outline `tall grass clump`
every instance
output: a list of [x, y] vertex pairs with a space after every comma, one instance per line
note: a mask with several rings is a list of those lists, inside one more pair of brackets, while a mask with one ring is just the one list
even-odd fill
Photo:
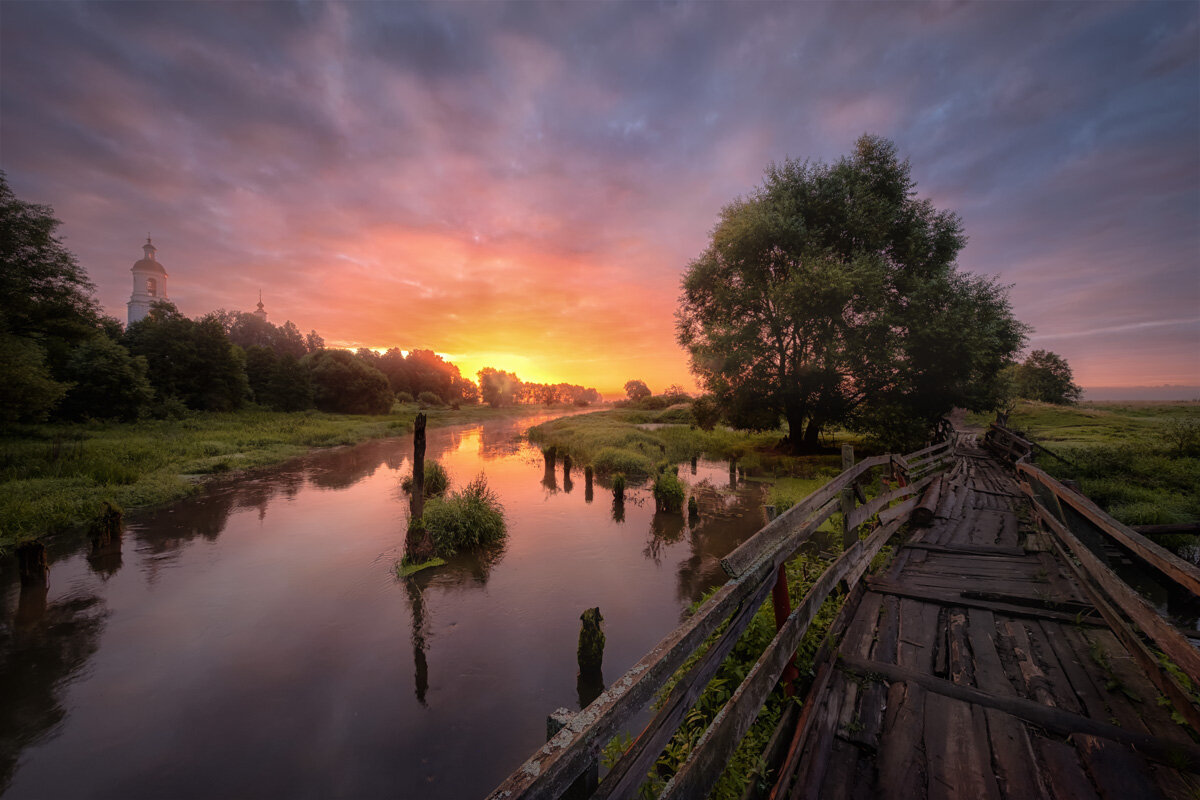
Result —
[[667, 469], [656, 476], [653, 486], [653, 493], [657, 511], [672, 513], [677, 513], [681, 511], [685, 496], [684, 486], [674, 472]]
[[654, 462], [648, 457], [636, 451], [615, 447], [605, 447], [600, 450], [591, 461], [597, 473], [603, 474], [621, 473], [632, 477], [636, 476], [641, 477], [650, 475], [654, 470]]
[[[425, 498], [438, 497], [444, 495], [450, 484], [449, 475], [443, 466], [435, 460], [427, 460], [424, 464], [424, 489], [423, 493]], [[409, 474], [404, 477], [401, 482], [401, 489], [407, 493], [412, 493], [413, 476]]]
[[449, 556], [461, 551], [471, 551], [499, 544], [506, 537], [506, 526], [503, 507], [497, 495], [488, 485], [485, 474], [481, 473], [460, 491], [452, 492], [445, 497], [434, 497], [425, 506], [422, 519], [426, 529], [431, 534], [436, 551], [443, 556]]

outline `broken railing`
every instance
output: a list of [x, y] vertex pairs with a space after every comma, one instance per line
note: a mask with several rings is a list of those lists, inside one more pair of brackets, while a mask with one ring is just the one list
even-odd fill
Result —
[[[1158, 613], [1152, 605], [1120, 578], [1086, 542], [1108, 541], [1121, 546], [1153, 570], [1194, 597], [1200, 597], [1200, 570], [1111, 517], [1083, 494], [1063, 484], [1029, 461], [1036, 445], [998, 425], [993, 425], [989, 444], [1002, 453], [1015, 454], [1015, 466], [1023, 493], [1029, 498], [1038, 521], [1051, 535], [1051, 541], [1113, 630], [1144, 671], [1194, 729], [1200, 731], [1200, 714], [1195, 687], [1200, 687], [1200, 654], [1184, 635]], [[1169, 668], [1154, 650], [1166, 657], [1174, 665]]]
[[[559, 798], [597, 761], [602, 746], [622, 730], [622, 725], [657, 699], [667, 684], [699, 649], [704, 651], [680, 678], [648, 724], [598, 785], [583, 787], [596, 798], [633, 796], [766, 598], [774, 592], [777, 633], [743, 681], [691, 750], [660, 796], [686, 798], [705, 796], [720, 776], [774, 687], [779, 683], [822, 604], [839, 585], [855, 586], [873, 559], [920, 499], [920, 493], [952, 462], [954, 442], [950, 440], [906, 456], [884, 455], [853, 463], [853, 452], [843, 448], [844, 472], [763, 527], [721, 562], [730, 578], [690, 616], [587, 707], [575, 715], [489, 796], [493, 798]], [[791, 610], [784, 567], [825, 521], [841, 511], [844, 549]], [[881, 471], [890, 479], [881, 495], [868, 501], [862, 488]]]

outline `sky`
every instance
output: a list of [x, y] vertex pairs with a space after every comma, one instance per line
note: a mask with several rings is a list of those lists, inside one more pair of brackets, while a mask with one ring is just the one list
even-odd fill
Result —
[[958, 257], [959, 268], [1010, 283], [1014, 313], [1036, 329], [1028, 345], [1066, 356], [1079, 384], [1140, 395], [1200, 397], [1200, 3], [627, 3], [5, 2], [0, 3], [0, 165], [19, 199], [53, 205], [65, 243], [86, 267], [107, 312], [124, 320], [134, 263], [149, 232], [168, 275], [167, 294], [189, 316], [220, 308], [253, 311], [260, 289], [271, 320], [318, 330], [332, 346], [436, 350], [472, 376], [483, 365], [514, 371], [526, 380], [580, 383], [617, 395], [626, 379], [694, 386], [673, 329], [682, 272], [703, 250], [722, 206], [760, 185], [767, 165], [789, 158], [834, 162], [865, 132], [887, 137], [909, 161], [918, 195], [961, 216], [969, 242]]

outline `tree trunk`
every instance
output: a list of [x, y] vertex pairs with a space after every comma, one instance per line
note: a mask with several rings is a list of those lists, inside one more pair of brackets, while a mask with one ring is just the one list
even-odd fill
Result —
[[820, 435], [822, 424], [815, 418], [809, 421], [805, 432], [804, 441], [801, 450], [807, 453], [814, 453], [818, 452], [820, 445]]

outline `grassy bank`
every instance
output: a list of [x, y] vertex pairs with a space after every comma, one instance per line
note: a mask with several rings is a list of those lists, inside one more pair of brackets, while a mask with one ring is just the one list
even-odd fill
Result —
[[[529, 439], [544, 449], [553, 447], [560, 455], [569, 455], [576, 466], [592, 465], [600, 475], [621, 473], [636, 481], [654, 473], [662, 463], [677, 464], [699, 457], [722, 461], [732, 460], [751, 477], [781, 478], [787, 476], [806, 479], [840, 472], [840, 455], [832, 454], [797, 457], [782, 451], [778, 446], [784, 434], [780, 431], [752, 433], [721, 427], [706, 431], [694, 426], [688, 405], [681, 404], [658, 411], [614, 409], [555, 420], [530, 428]], [[839, 440], [855, 443], [857, 452], [862, 445], [853, 438], [839, 433]]]
[[[110, 501], [125, 509], [158, 504], [191, 494], [205, 477], [277, 464], [316, 448], [353, 444], [369, 439], [407, 434], [419, 409], [416, 404], [402, 404], [384, 416], [352, 416], [311, 411], [290, 413], [250, 410], [228, 413], [198, 413], [179, 420], [146, 420], [135, 423], [44, 424], [18, 427], [0, 439], [0, 551], [42, 535], [89, 526]], [[539, 405], [499, 409], [477, 406], [456, 410], [437, 408], [426, 410], [431, 427], [545, 412]]]
[[[1082, 491], [1117, 519], [1129, 525], [1200, 522], [1200, 402], [1169, 403], [1083, 403], [1076, 406], [1056, 406], [1040, 403], [1022, 403], [1010, 417], [1010, 427], [1024, 432], [1027, 437], [1066, 459], [1062, 461], [1044, 453], [1037, 454], [1037, 464], [1057, 477], [1077, 480]], [[984, 424], [991, 420], [981, 414], [969, 421]]]

